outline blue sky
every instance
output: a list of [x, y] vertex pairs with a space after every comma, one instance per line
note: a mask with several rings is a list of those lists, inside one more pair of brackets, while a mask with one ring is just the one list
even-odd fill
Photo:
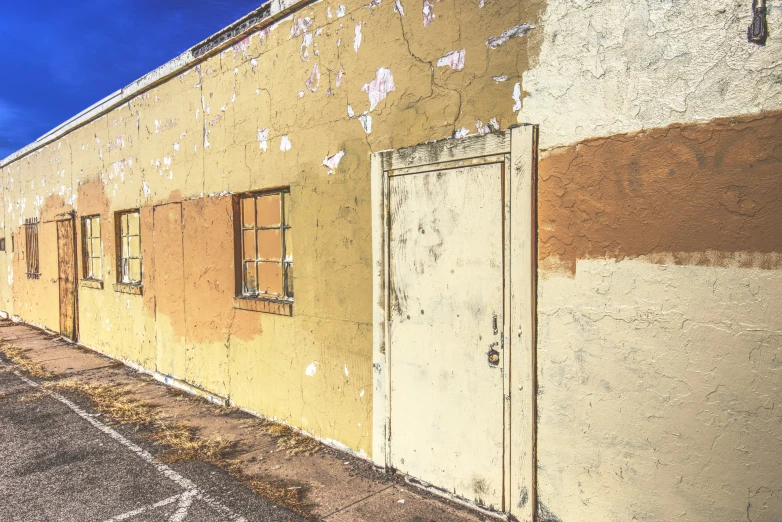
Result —
[[0, 11], [0, 132], [0, 159], [21, 148], [56, 126], [102, 98], [126, 85], [263, 4], [264, 0], [137, 0], [121, 2], [106, 0], [8, 0]]

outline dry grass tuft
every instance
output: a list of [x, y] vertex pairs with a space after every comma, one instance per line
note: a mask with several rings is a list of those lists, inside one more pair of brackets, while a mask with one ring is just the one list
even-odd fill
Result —
[[263, 431], [276, 439], [276, 443], [278, 448], [286, 451], [289, 456], [298, 455], [311, 455], [317, 453], [321, 448], [320, 442], [313, 438], [300, 433], [287, 426], [269, 421], [264, 421], [262, 428]]
[[285, 506], [303, 516], [308, 517], [309, 515], [303, 500], [304, 488], [291, 483], [276, 481], [271, 482], [262, 480], [255, 477], [250, 477], [243, 480], [246, 485], [256, 493], [266, 498], [279, 505]]
[[50, 372], [44, 370], [42, 366], [27, 356], [22, 349], [13, 344], [6, 341], [0, 341], [0, 351], [23, 372], [34, 378], [48, 379], [54, 375]]
[[168, 463], [189, 460], [199, 460], [217, 465], [222, 467], [228, 461], [226, 456], [235, 449], [237, 442], [219, 437], [206, 438], [196, 435], [196, 431], [193, 427], [181, 422], [170, 424], [159, 423], [154, 430], [151, 437], [155, 442], [167, 448], [162, 455], [163, 459]]
[[46, 383], [45, 387], [55, 389], [66, 390], [82, 394], [88, 397], [99, 412], [122, 424], [132, 423], [151, 428], [159, 419], [154, 406], [149, 403], [135, 399], [127, 394], [127, 389], [109, 384], [95, 384], [73, 379]]

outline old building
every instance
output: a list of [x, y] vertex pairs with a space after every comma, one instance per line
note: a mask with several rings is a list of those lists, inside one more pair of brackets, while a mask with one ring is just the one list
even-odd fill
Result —
[[1, 162], [4, 248], [0, 255], [0, 306], [9, 316], [62, 334], [174, 384], [279, 420], [471, 502], [527, 520], [768, 520], [782, 519], [782, 38], [782, 7], [769, 5], [765, 46], [746, 40], [753, 7], [745, 1], [403, 0], [287, 2], [276, 0], [65, 123]]

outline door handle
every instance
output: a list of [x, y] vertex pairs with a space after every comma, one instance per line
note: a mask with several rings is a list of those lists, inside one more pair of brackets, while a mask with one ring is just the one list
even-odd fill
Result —
[[491, 344], [489, 350], [487, 353], [488, 358], [488, 362], [490, 366], [497, 366], [500, 360], [500, 356], [499, 352], [494, 348], [498, 343], [495, 342]]

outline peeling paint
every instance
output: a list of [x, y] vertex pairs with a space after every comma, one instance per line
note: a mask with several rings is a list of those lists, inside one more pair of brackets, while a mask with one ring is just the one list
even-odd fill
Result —
[[423, 5], [423, 25], [428, 26], [431, 24], [435, 17], [433, 10], [433, 3], [429, 0], [424, 0]]
[[461, 71], [464, 67], [465, 63], [465, 49], [458, 51], [451, 51], [439, 59], [436, 66], [442, 67], [446, 66], [452, 69], [457, 71]]
[[387, 68], [379, 68], [376, 72], [376, 76], [374, 80], [364, 85], [361, 90], [368, 94], [370, 102], [370, 111], [374, 110], [378, 103], [387, 97], [388, 93], [395, 90], [395, 85], [391, 71]]
[[344, 150], [342, 150], [337, 153], [331, 156], [327, 156], [323, 161], [322, 165], [323, 165], [329, 168], [328, 174], [333, 174], [334, 169], [336, 169], [340, 161], [345, 154]]
[[362, 127], [366, 133], [371, 133], [372, 129], [372, 117], [366, 112], [359, 115], [359, 120], [361, 123]]
[[495, 49], [504, 44], [512, 38], [525, 36], [533, 27], [530, 23], [524, 23], [515, 26], [512, 28], [503, 32], [500, 36], [487, 39], [486, 43], [490, 48]]
[[394, 10], [400, 14], [400, 16], [404, 16], [404, 9], [402, 4], [400, 0], [395, 0], [395, 5]]
[[258, 129], [257, 133], [257, 137], [259, 144], [259, 148], [265, 152], [267, 151], [267, 140], [269, 131], [268, 127], [263, 129]]
[[318, 63], [314, 63], [311, 74], [308, 80], [306, 80], [305, 85], [310, 91], [314, 93], [317, 89], [319, 85], [320, 80], [320, 76], [319, 67]]
[[513, 111], [519, 111], [522, 109], [521, 92], [521, 87], [520, 83], [516, 83], [514, 87], [514, 91], [513, 92], [512, 97], [514, 101]]
[[291, 143], [287, 135], [283, 135], [281, 138], [280, 149], [281, 151], [285, 152], [291, 149]]
[[314, 361], [307, 366], [305, 370], [305, 374], [310, 377], [312, 377], [316, 374], [318, 362]]
[[358, 53], [359, 48], [361, 44], [362, 36], [362, 31], [361, 33], [362, 26], [362, 22], [358, 22], [355, 27], [354, 48], [355, 52]]

